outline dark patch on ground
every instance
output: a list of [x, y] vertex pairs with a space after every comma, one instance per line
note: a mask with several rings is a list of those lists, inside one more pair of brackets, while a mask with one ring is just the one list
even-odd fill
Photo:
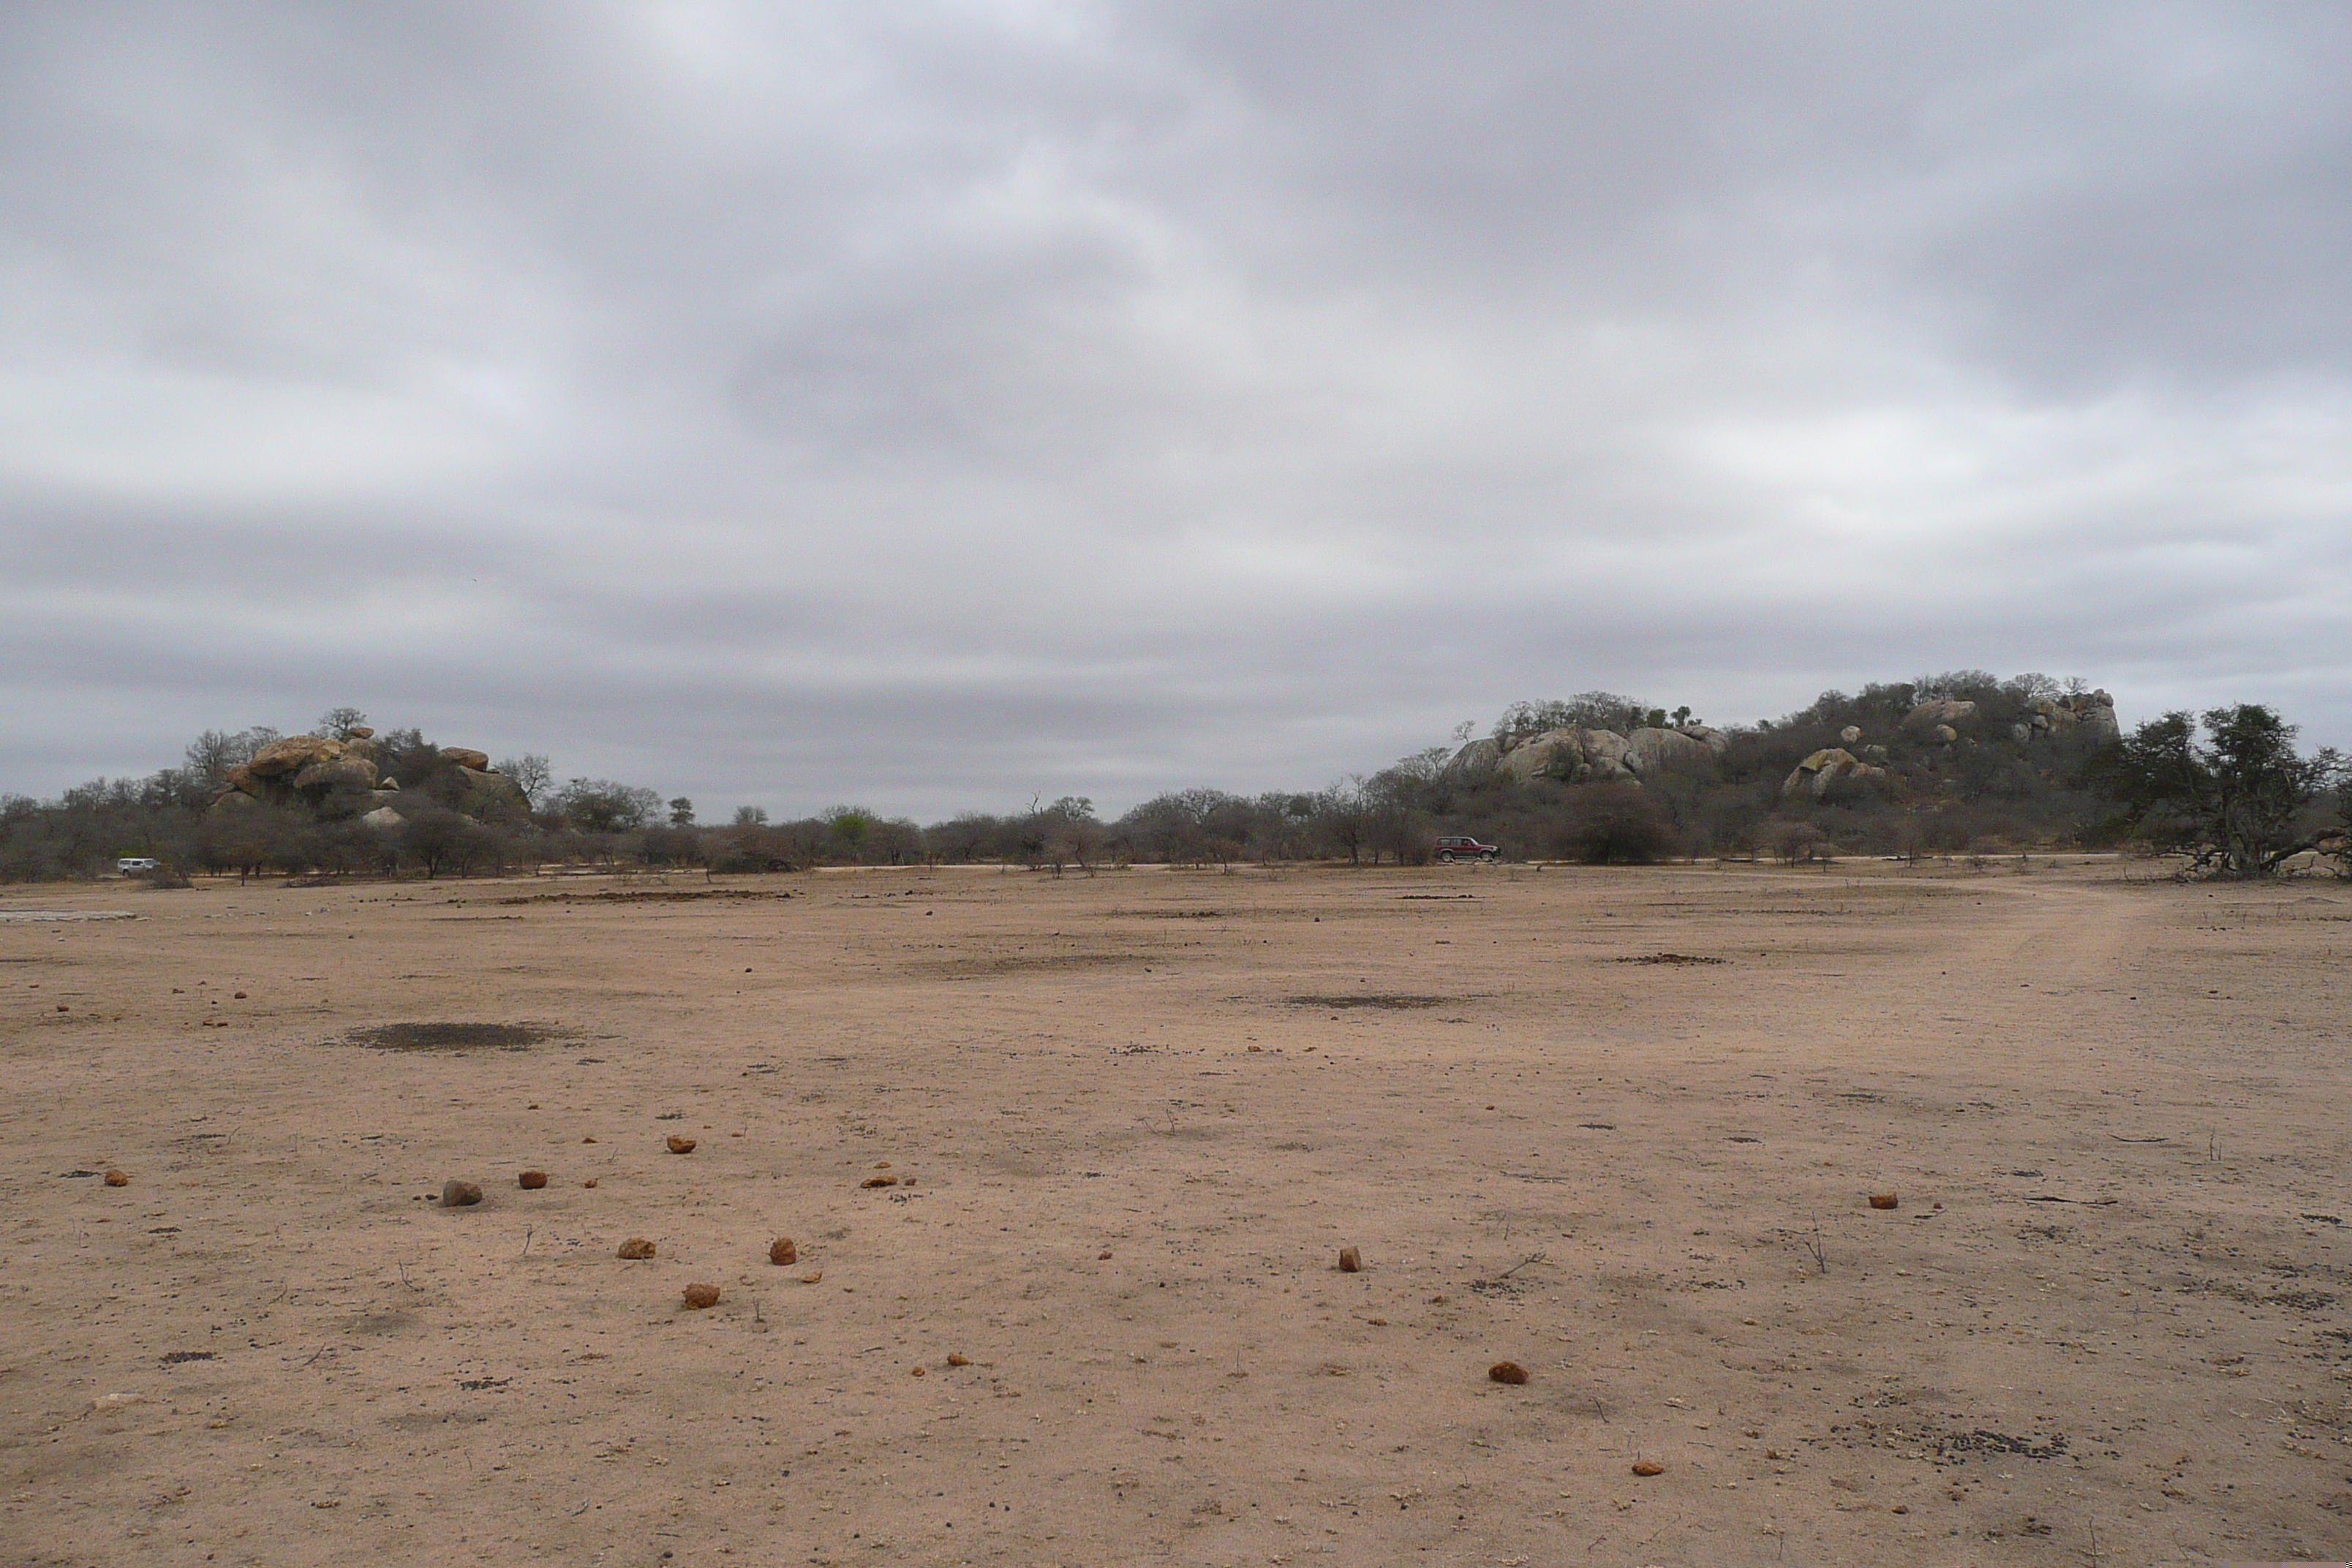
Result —
[[1465, 997], [1395, 994], [1295, 994], [1282, 999], [1286, 1005], [1335, 1010], [1370, 1008], [1386, 1010], [1413, 1010], [1461, 1004]]
[[352, 1043], [377, 1050], [457, 1050], [478, 1049], [522, 1050], [549, 1037], [550, 1030], [525, 1025], [485, 1023], [396, 1023], [355, 1030], [345, 1037]]
[[1681, 966], [1687, 965], [1721, 965], [1728, 961], [1719, 957], [1694, 955], [1667, 952], [1661, 952], [1653, 954], [1621, 956], [1613, 961], [1620, 963]]
[[542, 903], [631, 903], [783, 900], [796, 896], [790, 890], [729, 889], [652, 889], [610, 890], [590, 893], [566, 892], [517, 896], [490, 900], [501, 906]]

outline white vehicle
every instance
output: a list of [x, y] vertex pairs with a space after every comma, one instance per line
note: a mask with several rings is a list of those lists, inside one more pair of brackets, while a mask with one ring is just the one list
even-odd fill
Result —
[[119, 858], [117, 864], [119, 872], [126, 875], [155, 870], [159, 868], [159, 861], [154, 858], [128, 857]]

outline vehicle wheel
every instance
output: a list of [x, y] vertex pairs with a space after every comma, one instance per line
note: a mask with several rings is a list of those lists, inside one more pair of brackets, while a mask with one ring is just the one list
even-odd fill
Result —
[[1487, 863], [1492, 864], [1497, 862], [1499, 858], [1497, 854], [1490, 854], [1481, 857]]
[[1441, 851], [1437, 858], [1442, 864], [1452, 865], [1455, 863], [1455, 856], [1450, 851]]

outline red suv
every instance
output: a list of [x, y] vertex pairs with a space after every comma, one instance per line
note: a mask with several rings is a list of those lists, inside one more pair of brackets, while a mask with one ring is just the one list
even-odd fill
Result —
[[1499, 859], [1499, 847], [1481, 843], [1474, 837], [1464, 836], [1439, 837], [1435, 841], [1434, 850], [1436, 858], [1442, 863], [1451, 865], [1464, 858], [1494, 862]]

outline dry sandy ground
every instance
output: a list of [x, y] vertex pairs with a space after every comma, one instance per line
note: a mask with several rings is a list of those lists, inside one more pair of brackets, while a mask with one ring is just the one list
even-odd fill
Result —
[[[2352, 1556], [2344, 972], [2352, 891], [2334, 881], [2219, 891], [2134, 879], [2114, 863], [2064, 868], [1577, 870], [835, 874], [716, 884], [721, 897], [597, 899], [602, 881], [5, 890], [0, 910], [131, 909], [136, 921], [0, 924], [0, 1048], [6, 1065], [0, 1301], [0, 1561], [14, 1563], [1934, 1563], [2105, 1564]], [[395, 1051], [350, 1043], [365, 1026], [527, 1021], [551, 1033], [524, 1050]], [[439, 1205], [451, 1176], [485, 1186], [478, 1208]], [[690, 1281], [723, 1288], [713, 1310], [681, 1309]]]

